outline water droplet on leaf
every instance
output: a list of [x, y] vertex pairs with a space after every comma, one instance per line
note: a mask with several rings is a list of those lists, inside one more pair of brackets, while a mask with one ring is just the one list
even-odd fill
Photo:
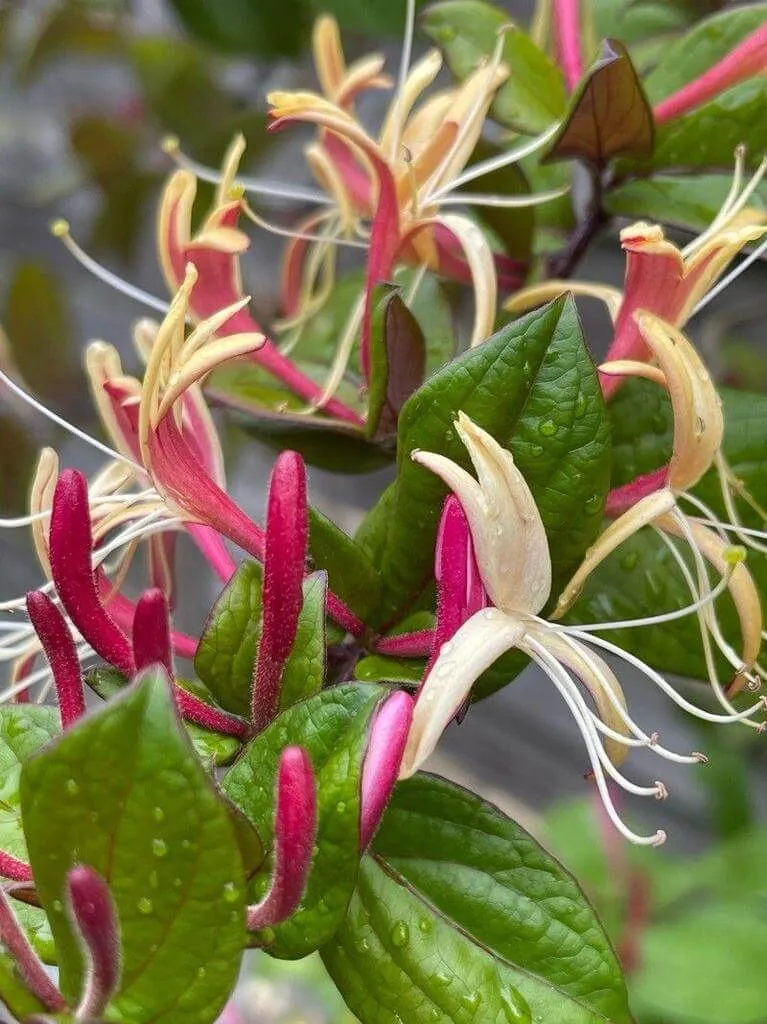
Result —
[[627, 553], [624, 557], [622, 557], [620, 562], [621, 568], [625, 571], [631, 571], [637, 566], [639, 559], [639, 555], [637, 551]]
[[150, 915], [153, 910], [153, 905], [152, 900], [147, 897], [141, 897], [137, 903], [137, 908], [140, 913], [144, 915]]
[[588, 498], [587, 499], [584, 504], [584, 509], [586, 513], [590, 515], [595, 514], [601, 511], [603, 506], [603, 495], [595, 493]]
[[546, 437], [551, 437], [555, 436], [558, 430], [556, 423], [553, 420], [549, 419], [541, 422], [538, 428], [540, 434]]
[[236, 885], [232, 882], [224, 884], [223, 891], [223, 897], [225, 902], [232, 903], [236, 901], [238, 897], [238, 893]]
[[159, 806], [155, 806], [153, 810], [153, 816], [155, 821], [159, 823], [163, 821], [165, 816], [163, 809]]
[[76, 795], [79, 791], [79, 786], [75, 779], [68, 779], [65, 784], [65, 789], [68, 795], [72, 796]]
[[167, 843], [161, 838], [154, 838], [152, 841], [152, 851], [154, 856], [158, 858], [162, 858], [166, 856], [168, 849]]
[[510, 988], [501, 991], [500, 996], [502, 1007], [507, 1021], [511, 1024], [530, 1024], [531, 1020], [531, 1011], [527, 1002], [517, 988]]
[[410, 936], [408, 925], [403, 921], [396, 921], [392, 929], [391, 940], [393, 945], [397, 948], [403, 948], [408, 944]]

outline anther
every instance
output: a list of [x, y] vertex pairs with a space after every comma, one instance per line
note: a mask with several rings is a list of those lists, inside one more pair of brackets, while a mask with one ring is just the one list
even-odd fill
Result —
[[666, 800], [668, 797], [668, 789], [662, 781], [656, 780], [655, 783], [656, 790], [655, 795], [656, 800]]
[[709, 759], [706, 755], [702, 753], [697, 751], [693, 751], [690, 755], [694, 758], [701, 764], [706, 765], [709, 763]]

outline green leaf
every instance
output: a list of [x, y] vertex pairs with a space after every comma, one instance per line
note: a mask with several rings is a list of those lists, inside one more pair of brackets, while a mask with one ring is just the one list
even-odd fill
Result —
[[336, 594], [363, 620], [376, 604], [380, 589], [380, 579], [378, 571], [362, 546], [350, 537], [333, 522], [316, 509], [309, 507], [310, 534], [309, 547], [313, 567], [327, 572], [329, 588]]
[[25, 902], [21, 899], [12, 899], [11, 901], [14, 912], [37, 954], [45, 963], [53, 965], [57, 963], [56, 950], [49, 921], [44, 909]]
[[365, 856], [348, 915], [336, 938], [321, 951], [325, 964], [353, 1012], [366, 1024], [439, 1024], [470, 1024], [480, 1021], [528, 1024], [534, 1020], [563, 1024], [628, 1024], [631, 1020], [619, 964], [596, 917], [573, 878], [518, 825], [478, 797], [436, 777], [420, 775], [398, 786], [374, 844], [374, 856]]
[[554, 590], [567, 579], [598, 530], [609, 474], [609, 429], [593, 362], [585, 346], [573, 300], [564, 297], [507, 325], [486, 342], [464, 354], [431, 377], [407, 403], [399, 419], [398, 478], [369, 513], [358, 537], [381, 570], [383, 591], [377, 617], [379, 622], [396, 621], [431, 579], [437, 526], [446, 490], [440, 480], [409, 458], [415, 448], [441, 453], [469, 468], [467, 453], [452, 425], [458, 410], [462, 410], [510, 449], [530, 486], [548, 532], [554, 569]]
[[365, 682], [379, 682], [383, 681], [401, 684], [406, 686], [416, 684], [422, 679], [426, 659], [398, 658], [374, 654], [361, 659], [355, 666], [354, 673], [356, 679]]
[[625, 47], [617, 39], [607, 39], [602, 44], [599, 57], [589, 70], [571, 99], [564, 123], [544, 157], [549, 162], [578, 157], [600, 169], [613, 158], [621, 155], [648, 156], [653, 152], [654, 136], [652, 112], [637, 73]]
[[9, 339], [14, 362], [25, 382], [46, 402], [56, 402], [70, 397], [73, 392], [82, 386], [82, 379], [76, 362], [70, 311], [57, 279], [42, 264], [35, 262], [22, 262], [16, 268], [6, 297], [3, 322]]
[[[604, 200], [605, 209], [615, 215], [664, 223], [696, 232], [704, 231], [712, 222], [721, 208], [732, 182], [732, 177], [720, 174], [693, 176], [659, 176], [649, 179], [632, 181], [606, 193]], [[757, 192], [750, 201], [750, 205], [762, 209], [767, 209], [767, 196]]]
[[[689, 605], [691, 595], [667, 547], [648, 529], [628, 540], [598, 568], [588, 581], [572, 613], [572, 620], [582, 623], [629, 619]], [[623, 484], [666, 463], [671, 451], [672, 415], [667, 395], [660, 388], [644, 381], [629, 381], [619, 391], [609, 406], [613, 428], [614, 485]], [[767, 396], [721, 389], [725, 414], [724, 454], [736, 474], [759, 503], [767, 505]], [[658, 669], [700, 679], [708, 679], [696, 616], [691, 616], [652, 627], [609, 631], [609, 639]], [[740, 630], [734, 607], [728, 595], [722, 595], [715, 604], [724, 635], [737, 645]], [[721, 517], [727, 518], [721, 499], [717, 476], [711, 471], [693, 491]], [[751, 553], [747, 563], [761, 593], [767, 592], [767, 558]], [[743, 515], [747, 525], [752, 522], [747, 513]]]
[[490, 113], [502, 124], [518, 132], [534, 135], [543, 131], [563, 115], [566, 104], [566, 94], [562, 74], [554, 62], [533, 43], [530, 37], [513, 24], [504, 10], [482, 0], [446, 0], [428, 8], [421, 21], [424, 33], [443, 50], [449, 67], [456, 77], [462, 80], [474, 71], [481, 60], [492, 55], [497, 43], [499, 30], [505, 29], [502, 59], [512, 73], [498, 91]]
[[[369, 723], [375, 710], [388, 691], [380, 686], [346, 684], [330, 688], [285, 710], [249, 744], [241, 758], [225, 777], [223, 789], [233, 802], [252, 821], [268, 850], [273, 840], [274, 786], [280, 754], [285, 747], [295, 743], [303, 747], [311, 758], [317, 782], [318, 800], [318, 829], [313, 862], [301, 907], [291, 918], [268, 933], [269, 952], [278, 957], [290, 959], [304, 957], [330, 939], [342, 921], [354, 885], [359, 859], [360, 783], [362, 762], [367, 748]], [[258, 876], [257, 899], [268, 883], [269, 871]]]
[[303, 605], [299, 617], [296, 637], [292, 650], [283, 670], [280, 695], [280, 709], [284, 710], [299, 701], [312, 696], [321, 690], [324, 682], [326, 653], [325, 606], [327, 580], [325, 572], [316, 572], [303, 580]]
[[396, 292], [384, 300], [384, 309], [382, 331], [371, 331], [371, 366], [369, 400], [366, 433], [369, 438], [383, 438], [396, 433], [399, 414], [406, 401], [423, 382], [426, 359], [426, 342], [419, 323]]
[[[232, 736], [220, 734], [192, 722], [183, 721], [183, 725], [198, 755], [207, 768], [212, 768], [228, 765], [233, 761], [241, 747], [240, 741]], [[105, 701], [109, 701], [128, 685], [128, 680], [116, 669], [106, 666], [99, 666], [86, 673], [85, 682]], [[212, 704], [209, 692], [197, 681], [187, 681], [178, 679], [178, 685], [208, 703]]]
[[254, 561], [246, 560], [238, 568], [212, 608], [205, 626], [195, 658], [195, 670], [212, 695], [222, 707], [234, 713], [249, 716], [252, 680], [257, 646], [261, 630], [262, 596], [262, 567]]
[[15, 705], [0, 705], [0, 849], [23, 861], [28, 863], [28, 854], [22, 826], [19, 787], [22, 765], [25, 760], [61, 731], [57, 708], [29, 704]]
[[63, 905], [67, 873], [75, 863], [88, 864], [107, 880], [119, 916], [122, 938], [122, 982], [112, 1007], [125, 1020], [179, 1024], [208, 1024], [222, 1007], [237, 977], [244, 936], [243, 865], [228, 812], [180, 727], [166, 678], [149, 671], [100, 712], [87, 716], [23, 766], [21, 785], [22, 812], [29, 851], [40, 899], [50, 918], [59, 959], [62, 990], [71, 1002], [80, 992], [83, 966], [80, 946]]
[[758, 907], [738, 903], [693, 908], [683, 917], [663, 923], [657, 923], [645, 932], [641, 947], [640, 968], [632, 983], [632, 997], [643, 1018], [656, 1019], [672, 1024], [749, 1024], [762, 1020], [767, 999], [767, 978], [765, 974], [763, 952], [767, 947], [767, 919]]
[[233, 54], [256, 54], [269, 57], [297, 56], [310, 27], [309, 10], [304, 0], [259, 0], [258, 4], [249, 0], [219, 0], [212, 4], [207, 0], [170, 0], [172, 6], [186, 28], [203, 43]]

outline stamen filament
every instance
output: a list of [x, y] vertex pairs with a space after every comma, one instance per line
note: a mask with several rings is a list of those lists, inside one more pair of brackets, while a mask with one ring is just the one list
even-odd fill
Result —
[[720, 280], [696, 305], [691, 316], [695, 316], [705, 308], [708, 304], [731, 284], [767, 251], [767, 239], [765, 239], [744, 259], [731, 271]]
[[532, 206], [541, 205], [565, 195], [570, 191], [570, 186], [546, 192], [525, 194], [514, 196], [493, 195], [493, 194], [451, 192], [439, 198], [440, 206], [450, 205], [481, 206], [509, 208], [522, 208]]
[[415, 19], [415, 0], [406, 0], [406, 15], [401, 56], [392, 115], [392, 133], [390, 143], [389, 160], [392, 165], [395, 161], [399, 151], [402, 131], [402, 100], [411, 64]]
[[345, 237], [338, 232], [331, 235], [322, 235], [317, 233], [297, 231], [293, 229], [281, 227], [261, 217], [247, 202], [243, 200], [242, 209], [246, 216], [257, 226], [268, 232], [278, 236], [301, 240], [320, 242], [326, 245], [334, 245], [366, 250], [367, 246], [364, 242]]
[[60, 219], [53, 222], [51, 229], [52, 234], [63, 241], [64, 245], [80, 264], [100, 280], [119, 292], [150, 308], [163, 314], [167, 313], [170, 307], [167, 302], [131, 284], [100, 264], [77, 244], [71, 235], [69, 223], [65, 220]]

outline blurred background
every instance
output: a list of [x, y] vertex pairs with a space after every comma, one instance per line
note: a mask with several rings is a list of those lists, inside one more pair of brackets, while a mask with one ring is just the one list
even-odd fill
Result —
[[[86, 431], [98, 434], [80, 358], [86, 342], [101, 337], [121, 349], [129, 373], [136, 369], [130, 326], [147, 311], [87, 273], [49, 232], [50, 221], [64, 216], [81, 244], [107, 267], [151, 293], [165, 298], [155, 252], [154, 219], [159, 189], [172, 164], [161, 148], [162, 137], [175, 134], [188, 154], [214, 168], [236, 130], [249, 140], [244, 168], [266, 179], [311, 184], [299, 150], [305, 140], [300, 131], [276, 136], [265, 134], [265, 94], [274, 88], [315, 87], [307, 43], [313, 17], [325, 9], [338, 16], [349, 58], [380, 48], [396, 67], [405, 0], [92, 0], [0, 0], [0, 312], [2, 365], [48, 406]], [[767, 846], [766, 756], [748, 731], [694, 732], [659, 696], [622, 672], [637, 719], [673, 748], [706, 749], [712, 763], [698, 771], [664, 765], [670, 800], [647, 811], [645, 825], [669, 831], [667, 848], [647, 853], [626, 849], [600, 818], [591, 795], [580, 738], [550, 685], [531, 669], [506, 690], [477, 706], [445, 739], [432, 768], [470, 786], [511, 814], [557, 852], [594, 898], [629, 973], [637, 1018], [644, 1024], [758, 1024], [767, 1020], [767, 874], [762, 870]], [[314, 958], [296, 966], [259, 958], [250, 963], [227, 1024], [343, 1024], [350, 1021]], [[767, 308], [765, 267], [757, 266], [708, 308], [692, 331], [722, 380], [760, 390], [767, 382], [767, 362], [759, 350]], [[51, 443], [61, 452], [63, 464], [97, 469], [99, 456], [0, 387], [0, 516], [23, 513], [38, 447]], [[350, 531], [390, 478], [389, 469], [360, 475], [333, 475], [311, 471], [311, 499]], [[264, 481], [274, 455], [228, 424], [224, 433], [232, 491], [250, 514], [261, 517]], [[245, 285], [261, 320], [275, 315], [281, 239], [256, 231], [244, 267]], [[26, 530], [0, 530], [1, 595], [11, 597], [35, 585], [39, 575]], [[182, 629], [198, 629], [218, 589], [188, 548], [181, 563], [181, 591], [194, 597], [183, 609]], [[620, 283], [624, 265], [613, 227], [594, 247], [577, 276]], [[583, 308], [588, 339], [597, 355], [605, 346], [609, 329], [599, 310]], [[272, 199], [260, 212], [288, 225], [305, 209]], [[629, 0], [599, 0], [594, 17], [616, 23]], [[510, 16], [526, 24], [533, 2], [505, 0]], [[375, 123], [383, 98], [362, 105], [361, 116]]]

